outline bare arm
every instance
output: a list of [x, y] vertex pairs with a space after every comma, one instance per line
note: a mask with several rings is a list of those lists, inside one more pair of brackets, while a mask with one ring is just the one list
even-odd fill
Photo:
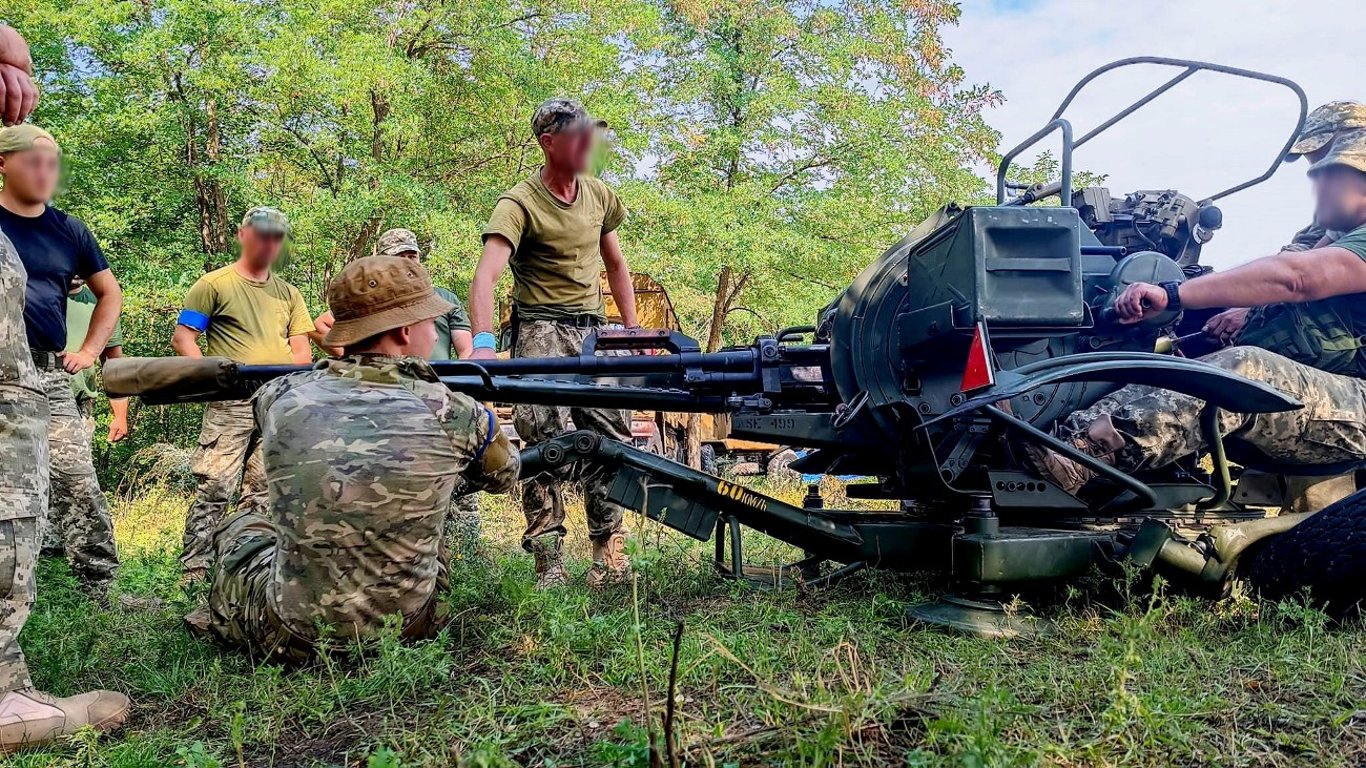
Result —
[[171, 344], [175, 352], [179, 355], [191, 358], [199, 358], [203, 356], [197, 342], [200, 332], [183, 325], [176, 325]]
[[[506, 268], [512, 253], [512, 244], [506, 239], [497, 235], [491, 235], [484, 241], [484, 248], [470, 287], [468, 308], [470, 317], [472, 335], [487, 332], [494, 332], [494, 287]], [[493, 350], [473, 350], [473, 357], [493, 357]]]
[[288, 337], [288, 342], [290, 349], [293, 363], [297, 365], [308, 365], [312, 363], [312, 352], [308, 333]]
[[327, 346], [322, 342], [335, 323], [335, 318], [332, 312], [328, 310], [319, 315], [314, 322], [314, 330], [308, 334], [309, 338], [326, 355], [339, 358], [343, 353], [343, 348]]
[[473, 351], [472, 338], [472, 332], [465, 330], [452, 330], [451, 335], [452, 345], [456, 354], [457, 359], [467, 359], [471, 357]]
[[630, 271], [621, 249], [617, 233], [613, 231], [602, 235], [600, 242], [600, 248], [613, 298], [622, 317], [623, 325], [629, 328], [638, 326], [634, 289]]
[[[118, 442], [126, 438], [130, 432], [128, 416], [129, 412], [129, 403], [127, 398], [114, 398], [109, 399], [112, 417], [110, 423], [107, 439], [110, 443]], [[123, 357], [122, 346], [111, 346], [106, 348], [101, 356], [101, 362]]]
[[[1340, 247], [1328, 246], [1304, 252], [1285, 251], [1256, 260], [1224, 272], [1215, 272], [1186, 282], [1178, 289], [1182, 306], [1189, 309], [1224, 307], [1255, 307], [1278, 303], [1299, 303], [1366, 291], [1366, 261], [1351, 251]], [[1167, 304], [1165, 290], [1142, 282], [1128, 287], [1114, 305], [1118, 313], [1131, 322], [1164, 311]]]
[[102, 356], [118, 322], [122, 304], [122, 292], [117, 280], [108, 268], [88, 277], [88, 285], [97, 299], [87, 334], [78, 351], [64, 355], [64, 366], [67, 371], [74, 374], [91, 366]]

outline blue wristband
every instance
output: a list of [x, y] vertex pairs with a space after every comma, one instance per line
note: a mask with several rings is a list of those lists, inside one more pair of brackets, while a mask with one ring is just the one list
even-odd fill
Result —
[[492, 332], [481, 332], [474, 335], [472, 345], [474, 349], [487, 349], [496, 351], [497, 347], [497, 338]]

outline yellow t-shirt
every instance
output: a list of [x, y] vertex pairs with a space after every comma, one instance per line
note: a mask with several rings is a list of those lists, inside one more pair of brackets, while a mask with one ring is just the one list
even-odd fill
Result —
[[578, 177], [578, 193], [573, 203], [566, 203], [555, 197], [543, 183], [539, 170], [500, 197], [484, 233], [484, 240], [494, 234], [506, 238], [513, 248], [510, 264], [514, 278], [513, 297], [520, 319], [552, 319], [591, 313], [605, 318], [599, 277], [602, 266], [600, 238], [623, 224], [627, 212], [615, 193], [601, 180], [588, 176]]
[[205, 355], [226, 357], [247, 365], [290, 364], [292, 360], [288, 339], [313, 331], [313, 323], [300, 292], [282, 279], [273, 275], [265, 282], [255, 282], [244, 278], [230, 265], [204, 275], [192, 287], [187, 295], [179, 323], [205, 334]]

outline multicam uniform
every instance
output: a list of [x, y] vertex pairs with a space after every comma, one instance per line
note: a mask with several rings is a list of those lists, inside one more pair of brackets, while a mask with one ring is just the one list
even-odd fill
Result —
[[438, 598], [447, 585], [446, 554], [442, 545], [442, 528], [452, 494], [460, 486], [505, 493], [515, 484], [520, 462], [489, 410], [466, 396], [447, 390], [424, 361], [362, 355], [320, 362], [314, 370], [276, 380], [259, 391], [253, 402], [261, 427], [273, 520], [245, 511], [228, 521], [215, 536], [218, 562], [207, 609], [189, 617], [190, 625], [223, 641], [293, 660], [306, 659], [325, 635], [343, 642], [374, 638], [387, 616], [401, 615], [403, 638], [429, 637], [439, 629], [443, 612]]
[[[578, 195], [573, 203], [562, 202], [545, 186], [538, 171], [501, 196], [483, 235], [504, 237], [513, 248], [510, 264], [514, 277], [514, 357], [578, 355], [589, 332], [606, 322], [600, 281], [602, 236], [615, 230], [626, 219], [626, 209], [603, 181], [583, 175], [578, 178]], [[615, 440], [630, 441], [628, 411], [520, 404], [514, 408], [514, 427], [529, 446], [568, 431], [571, 423], [579, 429], [591, 429]], [[557, 550], [564, 535], [565, 508], [561, 485], [566, 478], [542, 475], [523, 483], [522, 498], [527, 525], [522, 544], [528, 551]], [[592, 470], [583, 479], [590, 538], [602, 542], [621, 529], [624, 509], [606, 500], [606, 475]]]
[[[288, 338], [306, 334], [314, 328], [300, 291], [275, 275], [260, 283], [243, 278], [231, 264], [202, 276], [189, 291], [178, 322], [206, 335], [205, 354], [224, 357], [246, 364], [290, 364], [292, 360]], [[196, 500], [187, 514], [181, 562], [187, 572], [205, 571], [211, 563], [213, 530], [223, 518], [233, 491], [240, 487], [240, 507], [251, 509], [265, 506], [265, 483], [251, 406], [247, 401], [223, 401], [207, 405], [192, 467], [197, 483]]]
[[5, 468], [0, 474], [0, 695], [32, 686], [18, 638], [35, 598], [35, 569], [39, 546], [38, 523], [46, 512], [49, 488], [47, 423], [49, 418], [47, 397], [30, 354], [23, 315], [27, 274], [11, 241], [0, 231], [0, 465]]
[[[1222, 432], [1256, 449], [1277, 463], [1316, 465], [1366, 461], [1366, 347], [1366, 294], [1354, 294], [1298, 304], [1273, 305], [1253, 311], [1240, 337], [1241, 346], [1227, 348], [1201, 358], [1205, 362], [1271, 386], [1302, 401], [1304, 408], [1281, 413], [1251, 414], [1220, 411]], [[1188, 395], [1147, 386], [1128, 386], [1065, 419], [1059, 431], [1064, 438], [1074, 440], [1085, 437], [1107, 451], [1118, 469], [1130, 471], [1161, 466], [1200, 450], [1205, 441], [1198, 422], [1204, 402]], [[1366, 229], [1365, 225], [1343, 236], [1334, 244], [1366, 259]]]

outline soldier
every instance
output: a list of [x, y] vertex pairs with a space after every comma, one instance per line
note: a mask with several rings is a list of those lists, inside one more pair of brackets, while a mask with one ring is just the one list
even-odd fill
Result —
[[[532, 119], [533, 133], [544, 155], [545, 165], [500, 197], [483, 235], [484, 249], [469, 292], [475, 359], [495, 356], [493, 288], [509, 263], [513, 272], [512, 353], [518, 357], [578, 355], [587, 334], [606, 323], [599, 273], [605, 265], [614, 300], [627, 327], [636, 326], [636, 310], [630, 272], [621, 251], [616, 230], [626, 219], [626, 210], [614, 192], [598, 179], [587, 174], [597, 129], [607, 127], [605, 122], [591, 118], [577, 102], [556, 98], [540, 104]], [[539, 476], [523, 483], [522, 502], [527, 524], [522, 543], [536, 558], [537, 587], [543, 589], [568, 583], [561, 556], [565, 515], [561, 484], [565, 477]], [[623, 508], [606, 501], [606, 475], [592, 470], [584, 479], [587, 515], [594, 562], [589, 578], [589, 586], [624, 577], [629, 569], [622, 526]], [[629, 414], [621, 410], [519, 405], [514, 409], [514, 424], [519, 435], [531, 446], [568, 430], [571, 422], [580, 429], [591, 429], [615, 440], [630, 441]]]
[[[1202, 358], [1206, 362], [1272, 386], [1302, 401], [1304, 408], [1283, 413], [1247, 414], [1220, 411], [1222, 429], [1279, 463], [1316, 464], [1366, 461], [1366, 252], [1366, 129], [1337, 136], [1326, 156], [1308, 168], [1316, 194], [1316, 221], [1327, 229], [1346, 233], [1333, 243], [1305, 251], [1283, 251], [1223, 272], [1211, 273], [1180, 284], [1132, 284], [1116, 299], [1115, 310], [1130, 323], [1163, 311], [1224, 306], [1257, 306], [1241, 336], [1242, 346], [1227, 348]], [[1065, 419], [1056, 430], [1059, 437], [1086, 453], [1126, 471], [1159, 467], [1200, 450], [1205, 442], [1198, 422], [1204, 403], [1191, 396], [1145, 386], [1128, 386]], [[1037, 469], [1073, 493], [1094, 475], [1091, 470], [1055, 452], [1031, 447], [1030, 456]]]
[[310, 657], [323, 637], [365, 641], [378, 635], [387, 617], [399, 615], [404, 639], [429, 638], [440, 629], [445, 612], [439, 598], [449, 584], [441, 532], [453, 493], [463, 487], [505, 493], [514, 486], [520, 462], [490, 409], [442, 385], [426, 361], [436, 341], [435, 319], [448, 313], [452, 306], [434, 293], [427, 271], [414, 260], [377, 256], [353, 261], [328, 288], [328, 302], [337, 320], [323, 341], [344, 349], [344, 358], [323, 360], [314, 369], [275, 380], [258, 392], [253, 405], [261, 428], [272, 518], [244, 510], [216, 532], [217, 563], [206, 607], [186, 617], [192, 630], [256, 652], [299, 662]]
[[[1366, 128], [1366, 104], [1352, 101], [1336, 101], [1321, 106], [1309, 114], [1297, 139], [1283, 160], [1287, 163], [1297, 161], [1302, 155], [1311, 164], [1319, 162], [1327, 153], [1335, 136], [1348, 131]], [[1249, 308], [1241, 307], [1226, 310], [1211, 317], [1203, 329], [1207, 335], [1227, 345], [1234, 343], [1247, 320]], [[1326, 230], [1315, 221], [1294, 235], [1290, 243], [1282, 247], [1282, 251], [1306, 251], [1337, 240], [1344, 233]]]
[[[246, 364], [310, 364], [312, 356], [307, 335], [314, 327], [300, 291], [271, 272], [290, 230], [286, 214], [274, 208], [256, 207], [246, 213], [237, 234], [241, 254], [235, 263], [203, 275], [189, 290], [171, 344], [181, 356], [202, 357], [197, 338], [206, 336], [205, 352]], [[197, 481], [196, 499], [187, 515], [181, 559], [184, 584], [204, 579], [211, 564], [213, 530], [222, 519], [234, 488], [240, 488], [240, 504], [245, 508], [264, 506], [265, 489], [250, 402], [228, 401], [208, 404], [192, 467]]]
[[[96, 298], [82, 279], [76, 276], [72, 281], [67, 300], [67, 352], [76, 352], [88, 332]], [[80, 533], [79, 526], [74, 529], [68, 525], [69, 512], [74, 507], [79, 509], [79, 500], [59, 497], [63, 487], [54, 487], [49, 515], [44, 521], [41, 539], [43, 555], [60, 555], [65, 553], [67, 533]], [[93, 366], [71, 377], [71, 385], [77, 408], [90, 434], [94, 433], [94, 404], [98, 393]], [[129, 436], [128, 398], [110, 398], [110, 406], [112, 415], [106, 440], [111, 443], [119, 442]], [[117, 324], [100, 357], [101, 363], [113, 358], [122, 357], [122, 341], [121, 327]]]
[[[436, 319], [437, 342], [429, 359], [435, 361], [469, 358], [472, 348], [472, 337], [468, 315], [461, 300], [452, 292], [440, 286], [434, 286], [435, 293], [453, 307], [448, 313]], [[446, 535], [457, 543], [458, 550], [462, 553], [472, 552], [480, 536], [480, 515], [477, 498], [474, 494], [457, 494], [450, 514], [447, 518]], [[378, 239], [376, 255], [408, 258], [422, 262], [423, 253], [416, 235], [409, 229], [397, 228], [385, 231]], [[330, 309], [315, 320], [315, 339], [320, 343], [333, 326], [335, 319]], [[341, 349], [322, 347], [329, 355], [341, 355]]]
[[[103, 352], [118, 320], [122, 298], [119, 284], [91, 233], [80, 220], [48, 204], [55, 190], [60, 170], [60, 149], [50, 133], [31, 125], [17, 125], [0, 130], [0, 173], [6, 182], [0, 192], [0, 223], [22, 259], [28, 273], [25, 312], [28, 343], [49, 399], [49, 430], [51, 487], [56, 526], [63, 532], [70, 563], [83, 589], [98, 601], [104, 601], [118, 565], [110, 513], [96, 476], [92, 454], [92, 436], [73, 396], [72, 377], [86, 371]], [[79, 341], [67, 339], [67, 295], [74, 276], [86, 280], [96, 299], [87, 331]]]
[[[0, 539], [0, 663], [0, 755], [72, 734], [85, 725], [109, 731], [122, 723], [129, 711], [128, 697], [109, 691], [96, 691], [59, 699], [34, 689], [18, 639], [34, 600], [39, 520], [45, 515], [50, 478], [48, 472], [48, 397], [28, 347], [25, 317], [27, 276], [24, 264], [0, 224], [0, 415], [0, 467]], [[34, 89], [27, 45], [15, 31], [0, 22], [0, 108], [5, 124], [24, 119], [33, 106]], [[23, 106], [11, 104], [7, 97], [17, 92], [23, 94]]]

